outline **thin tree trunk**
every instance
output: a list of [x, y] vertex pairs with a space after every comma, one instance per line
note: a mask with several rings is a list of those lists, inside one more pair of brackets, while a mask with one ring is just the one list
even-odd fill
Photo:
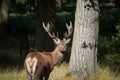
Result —
[[120, 0], [115, 0], [115, 6], [116, 8], [120, 8]]
[[[2, 36], [2, 39], [5, 40], [7, 39], [5, 39], [7, 36], [7, 24], [8, 20], [9, 6], [9, 0], [3, 0], [1, 1], [0, 2], [0, 36]], [[4, 35], [4, 36], [3, 37], [3, 35]]]
[[56, 6], [58, 10], [61, 10], [63, 6], [63, 0], [56, 0]]
[[36, 34], [35, 49], [39, 50], [40, 51], [49, 51], [53, 50], [53, 44], [54, 44], [52, 40], [48, 35], [43, 28], [42, 23], [43, 22], [47, 23], [48, 21], [53, 28], [55, 24], [55, 9], [56, 3], [55, 5], [55, 0], [38, 0], [37, 5], [36, 11], [37, 13], [37, 21]]
[[69, 65], [68, 71], [70, 71], [68, 72], [79, 77], [84, 77], [84, 78], [88, 76], [91, 73], [97, 72], [97, 47], [98, 33], [98, 29], [99, 25], [98, 20], [99, 22], [98, 16], [99, 18], [98, 12], [99, 8], [98, 10], [98, 4], [97, 0], [77, 0], [77, 4], [75, 18], [75, 25], [73, 38], [73, 42], [71, 54]]

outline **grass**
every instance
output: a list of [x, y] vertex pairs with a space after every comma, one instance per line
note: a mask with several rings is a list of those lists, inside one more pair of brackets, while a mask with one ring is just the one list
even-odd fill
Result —
[[[17, 67], [12, 67], [14, 68], [9, 67], [5, 69], [4, 68], [0, 68], [0, 80], [26, 80], [26, 74], [24, 69], [20, 69]], [[99, 67], [99, 71], [98, 75], [96, 75], [94, 74], [89, 77], [89, 80], [120, 80], [120, 73], [116, 71], [117, 72], [112, 72], [109, 67]], [[50, 79], [48, 80], [81, 80], [79, 79], [78, 79], [73, 76], [66, 76], [67, 72], [67, 67], [69, 66], [65, 63], [63, 64], [59, 67], [55, 67], [55, 68], [52, 72], [50, 76]]]
[[90, 76], [90, 80], [119, 80], [120, 78], [120, 74], [117, 70], [113, 72], [114, 71], [111, 71], [110, 67], [106, 66], [108, 67], [102, 67], [104, 66], [100, 67], [99, 66], [99, 71], [98, 75], [93, 74], [93, 75]]
[[23, 70], [19, 70], [18, 68], [10, 69], [12, 68], [2, 69], [1, 67], [0, 72], [0, 80], [26, 80], [25, 73], [25, 71]]

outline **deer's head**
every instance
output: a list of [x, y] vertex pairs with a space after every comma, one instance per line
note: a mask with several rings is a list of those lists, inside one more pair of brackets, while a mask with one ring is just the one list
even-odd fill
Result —
[[51, 34], [51, 30], [49, 22], [48, 22], [46, 26], [45, 25], [43, 21], [43, 27], [48, 34], [53, 40], [55, 44], [59, 47], [60, 51], [65, 51], [67, 47], [66, 45], [70, 42], [71, 39], [70, 38], [71, 35], [73, 30], [72, 23], [70, 20], [70, 24], [69, 26], [66, 22], [67, 31], [64, 38], [62, 39], [59, 38], [57, 33], [57, 38], [54, 33], [53, 31]]

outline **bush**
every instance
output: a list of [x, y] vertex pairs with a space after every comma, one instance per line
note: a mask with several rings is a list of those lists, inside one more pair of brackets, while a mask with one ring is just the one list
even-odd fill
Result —
[[100, 37], [99, 41], [98, 50], [99, 53], [98, 58], [100, 62], [108, 64], [112, 66], [114, 66], [112, 65], [116, 66], [120, 65], [120, 48], [119, 50], [120, 46], [120, 43], [119, 45], [120, 41], [120, 25], [118, 25], [115, 27], [117, 32], [116, 35], [112, 36], [112, 38], [104, 37]]
[[120, 45], [120, 16], [119, 12], [120, 14], [120, 9], [117, 9], [113, 7], [101, 7], [100, 10], [101, 10], [100, 15], [100, 32], [98, 46], [98, 61], [102, 63], [105, 63], [111, 65], [119, 65], [120, 63], [120, 49], [119, 51]]
[[111, 36], [116, 34], [116, 30], [115, 26], [119, 23], [120, 23], [120, 16], [119, 12], [120, 14], [120, 9], [110, 8], [111, 9], [107, 8], [101, 8], [100, 17], [100, 35], [102, 36], [111, 37]]

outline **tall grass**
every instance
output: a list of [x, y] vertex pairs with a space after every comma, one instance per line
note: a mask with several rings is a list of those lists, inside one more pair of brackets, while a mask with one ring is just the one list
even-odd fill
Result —
[[[20, 69], [15, 67], [14, 68], [10, 68], [11, 67], [4, 69], [5, 68], [0, 68], [0, 80], [26, 80], [26, 74], [24, 69]], [[99, 67], [99, 73], [96, 75], [94, 74], [89, 77], [89, 80], [120, 80], [120, 76], [119, 72], [115, 71], [117, 72], [112, 72], [109, 67]], [[67, 67], [69, 66], [65, 63], [63, 64], [59, 67], [55, 67], [55, 68], [52, 72], [50, 76], [49, 80], [81, 80], [73, 76], [66, 76], [67, 72]]]

